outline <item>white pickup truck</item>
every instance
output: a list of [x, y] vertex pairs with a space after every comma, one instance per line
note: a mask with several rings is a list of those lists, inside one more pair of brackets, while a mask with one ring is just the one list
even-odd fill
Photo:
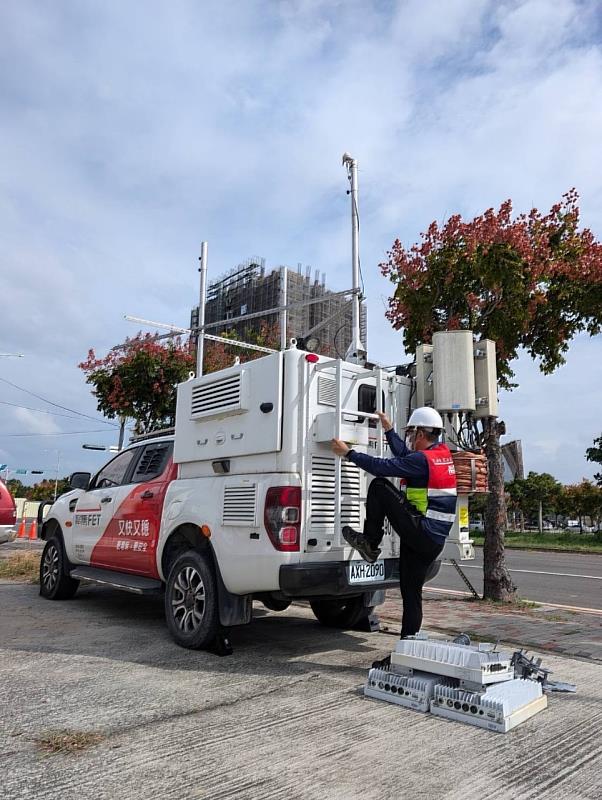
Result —
[[[355, 449], [387, 456], [386, 441], [374, 412], [385, 409], [398, 427], [404, 427], [410, 405], [411, 379], [380, 369], [374, 369], [291, 349], [184, 382], [178, 388], [175, 433], [138, 439], [91, 477], [87, 472], [72, 475], [72, 490], [58, 499], [49, 510], [39, 534], [47, 541], [41, 561], [40, 593], [50, 599], [72, 598], [82, 579], [139, 593], [164, 592], [166, 621], [175, 642], [190, 649], [208, 647], [223, 627], [251, 622], [253, 598], [261, 600], [269, 609], [284, 610], [293, 599], [307, 598], [317, 619], [323, 624], [350, 628], [368, 617], [375, 606], [384, 601], [384, 589], [398, 585], [398, 537], [387, 530], [382, 546], [382, 557], [374, 564], [365, 563], [341, 538], [342, 526], [362, 527], [368, 475], [349, 462], [334, 457], [329, 442], [335, 436], [353, 444]], [[460, 528], [456, 519], [444, 557], [468, 558], [472, 555], [467, 526]]]

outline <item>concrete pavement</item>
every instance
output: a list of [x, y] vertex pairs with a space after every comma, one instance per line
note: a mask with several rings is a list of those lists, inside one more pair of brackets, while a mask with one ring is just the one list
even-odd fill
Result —
[[[578, 684], [576, 695], [551, 695], [549, 708], [505, 736], [365, 699], [360, 692], [372, 659], [392, 649], [393, 637], [383, 633], [340, 632], [318, 626], [307, 607], [292, 606], [282, 614], [267, 612], [257, 603], [254, 623], [231, 631], [235, 654], [224, 659], [175, 647], [166, 632], [161, 601], [85, 586], [71, 602], [48, 602], [39, 597], [35, 585], [0, 583], [0, 697], [2, 704], [0, 746], [3, 757], [2, 800], [88, 800], [188, 799], [311, 800], [388, 800], [394, 798], [461, 800], [495, 795], [497, 800], [594, 799], [602, 793], [599, 734], [602, 718], [602, 683], [599, 663], [544, 654], [544, 665], [553, 669], [557, 678]], [[35, 742], [57, 730], [98, 734], [101, 741], [77, 754], [46, 754]]]
[[[577, 612], [550, 605], [538, 605], [534, 607], [518, 607], [486, 603], [461, 596], [437, 591], [428, 585], [424, 593], [424, 628], [451, 635], [464, 631], [482, 640], [493, 641], [499, 640], [515, 645], [581, 658], [588, 658], [602, 663], [602, 612]], [[399, 590], [392, 590], [387, 593], [387, 602], [377, 609], [381, 622], [383, 632], [398, 634], [400, 628], [401, 606]], [[16, 541], [0, 546], [0, 557], [6, 557], [12, 553], [24, 551], [41, 552], [44, 542]]]

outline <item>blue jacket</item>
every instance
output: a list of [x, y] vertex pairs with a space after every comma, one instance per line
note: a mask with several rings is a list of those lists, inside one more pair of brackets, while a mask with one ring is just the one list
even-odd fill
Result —
[[393, 429], [386, 432], [387, 441], [394, 457], [385, 460], [352, 450], [348, 455], [349, 460], [372, 475], [379, 477], [400, 477], [407, 487], [406, 492], [407, 498], [422, 515], [421, 525], [427, 536], [442, 544], [449, 533], [455, 517], [456, 505], [456, 493], [455, 472], [450, 452], [446, 446], [436, 443], [422, 451], [411, 451]]

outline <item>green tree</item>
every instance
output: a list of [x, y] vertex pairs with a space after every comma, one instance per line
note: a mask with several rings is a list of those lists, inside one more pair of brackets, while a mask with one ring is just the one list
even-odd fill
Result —
[[469, 496], [469, 512], [470, 518], [477, 517], [482, 520], [487, 506], [487, 495], [484, 493], [476, 493]]
[[[602, 465], [602, 435], [593, 441], [593, 446], [586, 450], [586, 460]], [[602, 472], [594, 474], [594, 477], [599, 487], [602, 486]]]
[[513, 512], [513, 520], [515, 526], [517, 513], [520, 518], [520, 529], [524, 531], [525, 501], [525, 479], [516, 477], [513, 481], [505, 483], [505, 490], [507, 507]]
[[19, 497], [27, 497], [27, 491], [32, 487], [25, 487], [19, 479], [12, 478], [6, 481], [6, 486], [8, 490], [14, 498]]
[[187, 346], [180, 343], [179, 339], [172, 339], [166, 342], [159, 342], [150, 334], [138, 334], [135, 338], [126, 340], [124, 347], [111, 350], [105, 358], [98, 359], [92, 349], [88, 352], [88, 359], [79, 365], [86, 375], [86, 382], [93, 386], [93, 394], [97, 397], [97, 409], [109, 418], [132, 418], [135, 422], [135, 433], [143, 433], [158, 427], [173, 424], [175, 416], [176, 394], [176, 385], [187, 379], [190, 371], [194, 369], [195, 361]]
[[[470, 329], [479, 337], [495, 340], [499, 385], [509, 389], [516, 386], [510, 363], [522, 347], [538, 362], [543, 373], [552, 373], [563, 361], [572, 338], [579, 332], [599, 333], [602, 323], [602, 246], [589, 230], [579, 228], [578, 194], [572, 189], [545, 215], [534, 209], [513, 219], [511, 200], [467, 222], [455, 214], [441, 227], [433, 221], [421, 241], [407, 251], [397, 239], [380, 269], [396, 286], [386, 314], [396, 329], [403, 329], [403, 341], [407, 352], [413, 353], [419, 343], [430, 342], [435, 330]], [[484, 572], [484, 597], [499, 600], [513, 599], [515, 588], [505, 563], [504, 550], [505, 505], [500, 443], [501, 424], [491, 417], [484, 420], [482, 438], [488, 457], [490, 490], [485, 523]]]
[[526, 479], [522, 480], [522, 506], [523, 512], [534, 516], [537, 515], [539, 532], [543, 532], [543, 517], [544, 509], [549, 513], [554, 512], [563, 489], [562, 485], [549, 473], [538, 473], [530, 471]]
[[[50, 500], [54, 499], [55, 493], [55, 480], [51, 479], [45, 479], [40, 482], [33, 485], [29, 490], [28, 499], [37, 501]], [[69, 477], [65, 477], [57, 481], [56, 492], [57, 497], [70, 490]]]
[[602, 489], [585, 478], [578, 484], [565, 487], [566, 509], [567, 513], [571, 516], [576, 516], [579, 520], [580, 532], [583, 528], [583, 517], [589, 517], [592, 524], [599, 528], [600, 518], [602, 515]]

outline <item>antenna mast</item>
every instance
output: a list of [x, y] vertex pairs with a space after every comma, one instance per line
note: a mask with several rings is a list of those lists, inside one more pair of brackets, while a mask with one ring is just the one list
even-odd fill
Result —
[[359, 257], [359, 223], [357, 177], [357, 161], [349, 153], [345, 152], [342, 158], [342, 163], [346, 168], [351, 187], [348, 192], [351, 198], [352, 248], [352, 288], [354, 292], [352, 299], [352, 336], [351, 343], [346, 353], [345, 360], [354, 363], [365, 365], [366, 361], [366, 352], [361, 342], [360, 325], [360, 295], [359, 286], [360, 280]]
[[207, 293], [207, 241], [203, 241], [201, 245], [200, 268], [199, 266], [200, 280], [199, 305], [198, 324], [197, 354], [196, 375], [198, 377], [202, 376], [203, 372], [203, 359], [204, 353], [206, 297]]

